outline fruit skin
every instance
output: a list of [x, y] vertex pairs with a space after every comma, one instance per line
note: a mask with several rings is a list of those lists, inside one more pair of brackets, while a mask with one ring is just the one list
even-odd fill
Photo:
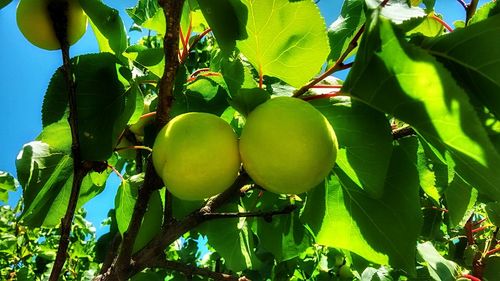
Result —
[[[48, 10], [48, 4], [52, 1], [59, 1], [57, 0], [21, 0], [17, 8], [16, 17], [18, 27], [28, 41], [29, 41], [34, 45], [43, 49], [52, 50], [60, 49], [60, 45], [53, 29], [53, 25]], [[77, 0], [68, 0], [68, 41], [71, 46], [82, 37], [86, 30], [87, 26], [87, 17]]]
[[153, 163], [156, 170], [171, 193], [178, 198], [186, 200], [199, 200], [210, 197], [224, 191], [231, 186], [237, 176], [241, 164], [238, 149], [238, 141], [236, 135], [228, 123], [217, 116], [206, 113], [191, 112], [179, 115], [171, 120], [166, 126], [161, 129], [156, 138], [153, 148]]
[[267, 101], [254, 109], [249, 115], [240, 138], [240, 153], [243, 166], [252, 179], [268, 191], [281, 194], [299, 194], [307, 191], [319, 184], [326, 177], [333, 167], [336, 159], [338, 147], [336, 136], [329, 122], [320, 112], [307, 102], [296, 98], [286, 97], [278, 97]]

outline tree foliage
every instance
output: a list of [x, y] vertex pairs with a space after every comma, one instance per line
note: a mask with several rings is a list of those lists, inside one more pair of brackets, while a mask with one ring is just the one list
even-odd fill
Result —
[[[117, 10], [97, 0], [80, 0], [101, 51], [71, 58], [63, 51], [63, 65], [54, 73], [47, 88], [41, 114], [43, 129], [35, 140], [24, 145], [16, 160], [17, 178], [0, 171], [0, 200], [6, 203], [8, 192], [22, 186], [22, 198], [15, 207], [0, 207], [0, 278], [8, 280], [45, 280], [54, 268], [62, 266], [61, 280], [113, 280], [124, 277], [133, 280], [236, 280], [240, 277], [255, 280], [455, 280], [461, 278], [493, 281], [500, 276], [500, 243], [497, 237], [500, 225], [500, 62], [500, 35], [500, 5], [496, 0], [477, 8], [477, 0], [464, 5], [464, 19], [453, 31], [434, 11], [434, 1], [409, 1], [345, 0], [338, 18], [328, 28], [315, 2], [308, 0], [234, 0], [138, 1], [136, 6], [126, 11], [135, 23], [127, 32]], [[172, 118], [185, 112], [206, 112], [222, 117], [239, 135], [249, 114], [256, 106], [277, 95], [305, 99], [326, 117], [337, 134], [339, 149], [336, 165], [322, 183], [305, 194], [273, 194], [259, 186], [242, 170], [230, 189], [207, 200], [185, 201], [171, 196], [152, 166], [150, 153], [158, 130]], [[110, 232], [96, 239], [93, 227], [86, 220], [82, 206], [107, 188], [116, 189], [114, 207], [109, 213]], [[106, 186], [110, 173], [120, 173], [121, 186]], [[135, 43], [128, 38], [128, 32], [149, 31]], [[331, 75], [349, 68], [345, 82]], [[70, 243], [66, 254], [62, 243], [66, 234]], [[0, 8], [10, 2], [0, 1]]]

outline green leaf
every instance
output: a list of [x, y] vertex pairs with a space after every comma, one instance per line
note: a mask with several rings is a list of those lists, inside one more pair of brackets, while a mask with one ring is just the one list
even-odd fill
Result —
[[423, 50], [410, 45], [398, 37], [388, 20], [375, 18], [368, 26], [370, 26], [361, 43], [356, 62], [350, 73], [344, 86], [345, 91], [366, 103], [411, 125], [422, 137], [436, 148], [442, 156], [449, 153], [454, 161], [456, 172], [467, 182], [485, 194], [495, 199], [500, 199], [500, 174], [497, 169], [500, 165], [500, 157], [492, 145], [465, 93], [456, 83], [449, 72], [433, 57]]
[[233, 95], [229, 103], [239, 112], [245, 116], [246, 116], [256, 107], [271, 98], [268, 92], [262, 89], [255, 87], [257, 88], [251, 88], [249, 89], [245, 88], [241, 88], [237, 93]]
[[351, 181], [355, 182], [360, 187], [376, 198], [382, 194], [391, 157], [392, 151], [392, 137], [390, 124], [384, 114], [371, 108], [364, 104], [346, 97], [340, 97], [329, 99], [317, 99], [309, 102], [314, 106], [329, 120], [337, 136], [340, 148], [337, 157], [336, 164], [344, 171]]
[[195, 81], [189, 84], [183, 92], [175, 94], [174, 102], [171, 111], [171, 115], [174, 116], [188, 112], [205, 112], [214, 114], [220, 116], [229, 105], [227, 101], [228, 96], [226, 90], [218, 83], [213, 79], [207, 77], [199, 76]]
[[257, 88], [258, 85], [253, 78], [252, 74], [248, 66], [244, 65], [241, 60], [237, 59], [232, 60], [223, 60], [221, 69], [221, 73], [227, 86], [228, 92], [231, 97], [236, 96], [241, 89], [248, 89]]
[[487, 281], [493, 281], [499, 278], [497, 277], [500, 276], [500, 256], [491, 256], [485, 260], [485, 267], [484, 271], [483, 278], [482, 280]]
[[[118, 10], [109, 7], [100, 1], [98, 0], [80, 0], [80, 3], [83, 9], [90, 19], [92, 26], [96, 28], [101, 36], [98, 36], [98, 41], [101, 51], [112, 49], [118, 56], [127, 48], [127, 37], [125, 28], [123, 22], [120, 17]], [[102, 39], [103, 36], [107, 41]]]
[[142, 45], [132, 45], [125, 50], [124, 56], [143, 66], [159, 78], [163, 75], [165, 63], [164, 58], [164, 52], [163, 48], [148, 48]]
[[12, 2], [12, 0], [0, 0], [0, 10]]
[[374, 199], [361, 189], [354, 182], [350, 182], [348, 177], [339, 167], [333, 168], [336, 174], [327, 179], [324, 186], [320, 186], [309, 192], [305, 207], [301, 215], [301, 219], [308, 224], [316, 235], [316, 243], [332, 247], [346, 249], [372, 262], [382, 264], [389, 264], [393, 267], [403, 269], [411, 275], [415, 274], [415, 245], [421, 230], [422, 222], [419, 198], [418, 176], [415, 166], [416, 158], [417, 142], [415, 138], [400, 139], [400, 144], [394, 147], [388, 172], [384, 192], [379, 199]]
[[248, 22], [246, 26], [248, 38], [237, 41], [237, 47], [261, 75], [276, 77], [295, 87], [300, 87], [320, 71], [329, 53], [328, 40], [325, 23], [316, 5], [311, 1], [292, 1], [285, 0], [263, 1], [243, 0], [248, 10]]
[[[70, 156], [57, 150], [53, 150], [48, 144], [39, 141], [35, 141], [25, 145], [19, 154], [16, 161], [16, 165], [18, 177], [23, 189], [24, 209], [20, 218], [27, 226], [37, 227], [41, 226], [52, 227], [59, 224], [66, 211], [73, 181], [73, 164]], [[91, 178], [87, 175], [83, 180], [77, 206], [78, 209], [85, 203], [103, 190], [105, 186], [97, 186], [93, 185]]]
[[[269, 221], [263, 218], [258, 218], [252, 219], [252, 229], [257, 236], [259, 242], [258, 246], [273, 254], [274, 258], [278, 262], [289, 260], [298, 256], [310, 246], [312, 239], [304, 226], [299, 219], [299, 213], [296, 211], [290, 214], [275, 216]], [[280, 200], [280, 196], [269, 192], [264, 192], [260, 198], [258, 192], [254, 192], [250, 198], [250, 201], [257, 202], [258, 209], [264, 212], [268, 211], [279, 210], [290, 204], [289, 200]]]
[[15, 191], [17, 188], [18, 184], [14, 177], [8, 173], [6, 172], [0, 171], [0, 202], [8, 203], [8, 192], [11, 191]]
[[236, 45], [236, 40], [241, 40], [247, 38], [247, 33], [245, 29], [247, 22], [248, 12], [246, 7], [242, 4], [240, 0], [221, 0], [217, 1], [207, 0], [198, 0], [199, 6], [205, 18], [213, 32], [219, 46], [220, 46], [221, 50], [225, 56], [229, 56], [233, 51]]
[[499, 227], [500, 227], [500, 203], [498, 202], [493, 202], [486, 204], [485, 208], [488, 215], [489, 220], [495, 225]]
[[[421, 17], [427, 16], [423, 9], [417, 6], [412, 7], [408, 5], [406, 0], [397, 0], [395, 1], [391, 1], [390, 5], [384, 6], [381, 10], [381, 16], [385, 17], [385, 18], [389, 19], [396, 24], [400, 24], [408, 20]], [[370, 7], [370, 3], [375, 1], [370, 0], [366, 2]], [[379, 7], [380, 4], [377, 0], [375, 8]], [[373, 6], [370, 8], [374, 8]]]
[[456, 176], [445, 191], [446, 204], [447, 206], [450, 223], [452, 227], [464, 225], [466, 221], [471, 215], [478, 196], [477, 191], [459, 177]]
[[457, 264], [442, 257], [434, 247], [431, 242], [425, 242], [417, 245], [417, 249], [419, 254], [426, 263], [427, 264], [427, 268], [433, 280], [452, 281], [456, 280], [459, 274], [459, 267]]
[[499, 13], [500, 8], [500, 4], [497, 2], [490, 2], [485, 4], [478, 9], [476, 11], [468, 23], [470, 25], [476, 23], [477, 23], [488, 18], [489, 17]]
[[[253, 234], [249, 226], [246, 218], [236, 218], [232, 219], [215, 220], [202, 224], [198, 229], [199, 233], [207, 236], [209, 245], [210, 245], [224, 258], [226, 267], [231, 270], [237, 272], [250, 268], [254, 269], [257, 268], [260, 263], [254, 252], [254, 243]], [[239, 212], [238, 205], [233, 202], [220, 210], [224, 212]]]
[[64, 118], [54, 123], [52, 123], [45, 127], [37, 138], [36, 140], [42, 141], [47, 144], [53, 149], [67, 154], [71, 154], [71, 147], [72, 143], [70, 126], [69, 125], [67, 119]]
[[157, 12], [157, 11], [161, 10], [160, 5], [159, 7], [158, 1], [143, 0], [139, 0], [136, 6], [132, 8], [128, 8], [126, 9], [126, 13], [131, 17], [135, 24], [139, 25], [140, 26], [149, 19], [153, 18]]
[[495, 114], [497, 118], [500, 118], [500, 59], [500, 48], [491, 48], [491, 46], [500, 45], [500, 15], [495, 16], [440, 37], [425, 40], [421, 46], [426, 49], [449, 69], [452, 73], [454, 77], [466, 91], [473, 100], [477, 100], [490, 109]]
[[[123, 235], [129, 226], [137, 199], [138, 190], [142, 185], [144, 181], [144, 174], [139, 174], [131, 177], [122, 183], [119, 188], [115, 200], [115, 214], [119, 232]], [[159, 191], [154, 191], [149, 199], [148, 206], [140, 226], [133, 249], [134, 253], [142, 248], [160, 231], [163, 218], [163, 207]]]
[[[81, 157], [86, 160], [106, 160], [111, 156], [119, 136], [125, 128], [128, 121], [136, 109], [136, 91], [130, 89], [127, 79], [130, 75], [130, 71], [119, 63], [115, 57], [108, 53], [101, 53], [81, 56], [72, 59], [74, 75], [76, 80], [77, 112]], [[45, 96], [42, 111], [42, 123], [44, 128], [63, 119], [67, 119], [68, 111], [68, 97], [66, 84], [62, 70], [58, 69], [51, 80]], [[60, 127], [56, 127], [62, 135], [64, 125], [62, 122]]]
[[346, 0], [343, 4], [339, 17], [332, 23], [328, 29], [328, 34], [331, 50], [331, 51], [328, 57], [328, 63], [332, 64], [336, 62], [343, 52], [347, 49], [350, 42], [359, 28], [365, 23], [364, 0]]
[[445, 162], [440, 160], [428, 143], [424, 139], [419, 139], [420, 143], [417, 155], [417, 168], [419, 172], [420, 185], [423, 191], [431, 198], [432, 198], [435, 204], [439, 204], [442, 194], [448, 186], [448, 167]]
[[443, 25], [433, 18], [432, 16], [435, 16], [433, 12], [429, 14], [422, 20], [418, 18], [419, 24], [407, 32], [407, 35], [421, 34], [421, 35], [429, 37], [435, 37], [440, 35], [443, 33], [444, 29]]

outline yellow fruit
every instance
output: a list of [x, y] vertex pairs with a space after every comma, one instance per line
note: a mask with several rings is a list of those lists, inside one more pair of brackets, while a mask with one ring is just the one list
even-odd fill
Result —
[[288, 97], [277, 97], [260, 105], [249, 114], [240, 139], [240, 153], [243, 166], [252, 179], [264, 188], [272, 192], [282, 194], [299, 194], [307, 191], [319, 184], [328, 174], [334, 166], [338, 148], [337, 140], [333, 129], [325, 117], [311, 105], [300, 99]]
[[[28, 41], [37, 46], [44, 49], [51, 50], [60, 49], [60, 45], [57, 39], [49, 13], [48, 6], [50, 2], [60, 0], [21, 0], [17, 8], [16, 18], [18, 27]], [[67, 15], [68, 19], [68, 41], [71, 46], [82, 37], [86, 30], [87, 24], [87, 17], [79, 4], [78, 0], [68, 0], [68, 11]]]
[[230, 125], [217, 116], [206, 113], [193, 113], [182, 114], [172, 119], [157, 135], [153, 148], [153, 163], [156, 170], [171, 193], [178, 198], [186, 200], [199, 200], [213, 196], [226, 190], [236, 179], [240, 166], [237, 137]]

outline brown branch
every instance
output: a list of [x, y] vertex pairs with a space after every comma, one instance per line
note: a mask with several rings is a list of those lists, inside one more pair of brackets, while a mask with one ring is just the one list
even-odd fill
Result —
[[466, 20], [465, 22], [466, 26], [467, 26], [470, 19], [472, 18], [476, 11], [479, 0], [471, 0], [471, 1], [466, 7]]
[[111, 266], [118, 251], [121, 241], [121, 235], [118, 231], [113, 238], [109, 249], [103, 262], [100, 273], [102, 274], [107, 271], [107, 269]]
[[70, 46], [67, 39], [67, 30], [68, 16], [67, 18], [68, 5], [68, 1], [53, 1], [48, 4], [48, 10], [56, 36], [61, 48], [62, 54], [63, 66], [62, 70], [65, 78], [68, 89], [68, 96], [69, 112], [68, 121], [70, 128], [72, 140], [71, 150], [73, 161], [73, 176], [71, 192], [66, 212], [61, 221], [61, 234], [58, 249], [52, 270], [48, 281], [57, 281], [66, 260], [67, 250], [69, 246], [69, 238], [73, 219], [83, 179], [91, 168], [87, 163], [83, 163], [80, 154], [80, 144], [78, 134], [76, 88], [71, 65], [69, 49]]
[[162, 268], [177, 271], [182, 273], [188, 277], [195, 275], [207, 277], [217, 281], [235, 281], [242, 280], [237, 277], [227, 274], [223, 273], [215, 272], [209, 269], [197, 267], [179, 262], [171, 261], [161, 259], [159, 260], [153, 260], [152, 263], [147, 265], [148, 267], [157, 268]]
[[169, 120], [169, 113], [173, 99], [173, 95], [175, 79], [179, 64], [179, 46], [180, 22], [184, 0], [161, 0], [160, 3], [162, 5], [166, 21], [166, 30], [164, 38], [165, 67], [163, 76], [160, 81], [159, 86], [159, 101], [156, 119], [157, 124], [159, 128], [163, 127]]
[[393, 140], [397, 140], [408, 136], [416, 135], [416, 131], [411, 127], [410, 126], [406, 126], [404, 127], [398, 128], [393, 130], [392, 132]]
[[211, 218], [205, 215], [214, 211], [232, 198], [239, 195], [240, 188], [248, 183], [250, 179], [246, 173], [241, 173], [229, 189], [222, 193], [209, 199], [205, 205], [199, 209], [193, 212], [181, 221], [174, 221], [167, 227], [163, 227], [162, 231], [144, 248], [138, 253], [133, 256], [128, 272], [125, 276], [131, 276], [145, 268], [150, 261], [159, 259], [165, 248], [176, 240], [185, 233]]

